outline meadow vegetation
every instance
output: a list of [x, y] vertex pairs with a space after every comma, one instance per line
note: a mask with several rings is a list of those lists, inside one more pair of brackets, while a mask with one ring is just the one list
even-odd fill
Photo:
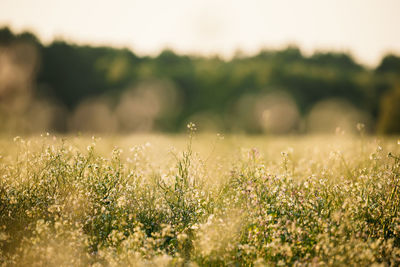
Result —
[[189, 136], [147, 135], [96, 137], [53, 136], [0, 138], [0, 265], [5, 266], [216, 266], [325, 266], [368, 266], [398, 266], [400, 262], [400, 143], [397, 139], [359, 135], [313, 136], [217, 136], [209, 134], [194, 134], [195, 126], [190, 124]]

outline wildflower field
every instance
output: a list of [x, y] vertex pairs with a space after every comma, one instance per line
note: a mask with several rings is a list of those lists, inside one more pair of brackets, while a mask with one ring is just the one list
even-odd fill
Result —
[[314, 136], [217, 136], [209, 134], [195, 134], [193, 128], [188, 135], [147, 135], [95, 137], [55, 136], [0, 138], [0, 265], [5, 266], [289, 266], [370, 266], [400, 266], [400, 141], [396, 138], [358, 135]]

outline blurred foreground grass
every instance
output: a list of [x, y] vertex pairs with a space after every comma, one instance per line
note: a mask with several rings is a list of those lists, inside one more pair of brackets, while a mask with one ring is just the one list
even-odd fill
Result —
[[191, 132], [189, 136], [150, 135], [112, 136], [101, 138], [58, 136], [0, 138], [0, 263], [5, 266], [101, 266], [186, 265], [190, 266], [253, 265], [369, 265], [373, 263], [396, 266], [400, 265], [400, 145], [396, 138], [353, 136], [315, 136], [291, 137], [235, 136], [195, 135]]

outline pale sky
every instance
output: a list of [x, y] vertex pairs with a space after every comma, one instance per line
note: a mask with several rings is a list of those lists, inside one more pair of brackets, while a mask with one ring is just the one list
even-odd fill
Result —
[[97, 0], [0, 0], [0, 26], [10, 26], [13, 31], [31, 30], [44, 42], [49, 44], [55, 37], [82, 44], [109, 45], [131, 48], [138, 55], [155, 55], [167, 46], [181, 53], [193, 53], [206, 55], [215, 54], [230, 58], [238, 49], [249, 54], [257, 53], [261, 48], [279, 48], [296, 43], [304, 52], [309, 53], [318, 50], [350, 51], [359, 62], [373, 66], [379, 63], [381, 56], [388, 52], [400, 53], [400, 0], [223, 0], [115, 0], [111, 1]]

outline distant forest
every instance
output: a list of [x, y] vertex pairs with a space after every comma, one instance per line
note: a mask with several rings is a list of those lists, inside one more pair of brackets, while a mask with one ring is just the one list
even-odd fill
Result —
[[[210, 57], [178, 54], [168, 48], [156, 56], [139, 56], [129, 49], [80, 45], [57, 40], [46, 46], [33, 34], [28, 32], [16, 34], [6, 27], [0, 30], [0, 121], [4, 128], [29, 132], [34, 130], [64, 132], [78, 131], [123, 132], [143, 131], [180, 132], [190, 120], [197, 123], [200, 129], [207, 128], [223, 132], [270, 133], [304, 133], [310, 131], [310, 117], [316, 118], [321, 114], [327, 114], [322, 120], [339, 120], [351, 111], [355, 113], [354, 118], [365, 124], [370, 133], [391, 134], [400, 133], [400, 57], [392, 54], [386, 55], [374, 70], [357, 63], [348, 53], [328, 52], [317, 52], [307, 57], [298, 47], [292, 46], [279, 50], [264, 49], [254, 56], [238, 54], [228, 61], [216, 56]], [[333, 107], [332, 114], [319, 107]]]

